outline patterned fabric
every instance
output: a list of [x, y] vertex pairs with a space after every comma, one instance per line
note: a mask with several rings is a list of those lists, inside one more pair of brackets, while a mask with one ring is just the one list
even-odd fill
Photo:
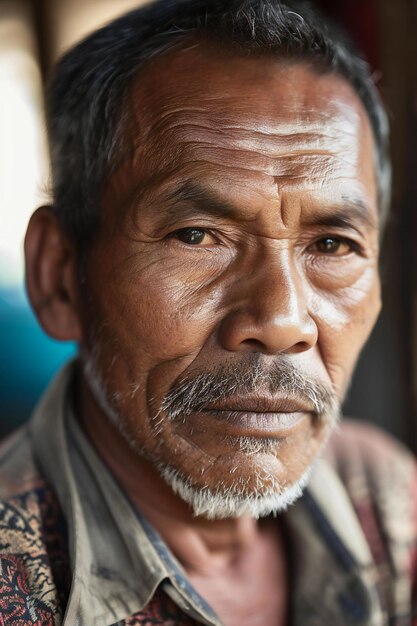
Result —
[[[132, 506], [81, 433], [78, 444], [65, 427], [65, 399], [71, 374], [69, 369], [55, 384], [30, 424], [0, 445], [0, 626], [189, 626], [200, 623], [219, 625], [220, 621], [188, 582], [165, 543]], [[324, 460], [318, 463], [305, 496], [283, 515], [282, 522], [287, 530], [292, 554], [291, 626], [417, 626], [417, 616], [415, 612], [417, 553], [417, 473], [415, 461], [400, 445], [375, 429], [348, 422], [332, 437]]]
[[[0, 502], [0, 626], [7, 625], [22, 626], [26, 625], [41, 626], [60, 624], [63, 611], [67, 602], [71, 580], [68, 558], [67, 531], [65, 521], [56, 497], [49, 485], [38, 475], [34, 474], [32, 480], [26, 480], [20, 488], [24, 487], [23, 491], [13, 494]], [[7, 446], [8, 457], [15, 452], [19, 454], [26, 450], [16, 442], [17, 446]], [[21, 463], [25, 464], [25, 458], [20, 458]], [[7, 483], [10, 477], [6, 475]]]
[[198, 623], [189, 617], [159, 588], [152, 599], [144, 610], [118, 623], [119, 626], [194, 626]]
[[348, 493], [372, 554], [376, 575], [376, 584], [382, 609], [390, 626], [404, 626], [417, 623], [416, 605], [417, 601], [416, 587], [417, 579], [417, 471], [415, 461], [402, 447], [387, 436], [368, 426], [351, 423], [347, 423], [342, 430], [333, 438], [328, 454]]

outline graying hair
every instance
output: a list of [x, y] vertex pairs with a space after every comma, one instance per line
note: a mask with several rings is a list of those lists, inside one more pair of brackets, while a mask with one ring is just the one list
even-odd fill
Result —
[[314, 380], [307, 377], [286, 359], [276, 358], [271, 366], [266, 367], [262, 355], [254, 354], [245, 360], [241, 360], [238, 367], [232, 363], [224, 365], [217, 369], [201, 373], [195, 376], [188, 376], [179, 381], [176, 381], [164, 399], [159, 413], [165, 413], [172, 420], [185, 418], [195, 411], [200, 411], [206, 406], [231, 397], [236, 394], [255, 393], [261, 389], [269, 393], [274, 397], [277, 393], [299, 399], [307, 404], [318, 420], [325, 422], [333, 419], [334, 414], [337, 409], [337, 398], [331, 390]]

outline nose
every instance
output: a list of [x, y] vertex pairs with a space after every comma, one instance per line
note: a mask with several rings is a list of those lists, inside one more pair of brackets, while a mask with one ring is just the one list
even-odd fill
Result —
[[296, 268], [292, 266], [289, 259], [282, 263], [268, 262], [265, 258], [262, 267], [258, 267], [248, 279], [242, 279], [235, 285], [231, 312], [223, 319], [219, 329], [219, 341], [224, 349], [234, 352], [257, 352], [269, 355], [284, 354], [295, 354], [309, 350], [316, 345], [318, 337], [317, 325], [308, 311], [304, 283]]

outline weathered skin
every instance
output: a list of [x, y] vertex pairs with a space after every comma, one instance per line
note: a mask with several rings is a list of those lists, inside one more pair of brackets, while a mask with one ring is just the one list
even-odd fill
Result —
[[[107, 463], [184, 564], [192, 580], [228, 625], [256, 624], [253, 612], [256, 604], [260, 625], [285, 623], [286, 590], [282, 546], [274, 528], [248, 519], [211, 522], [193, 518], [189, 508], [165, 485], [149, 460], [168, 463], [198, 484], [214, 488], [240, 479], [249, 491], [257, 481], [267, 485], [270, 476], [286, 485], [295, 482], [307, 469], [328, 435], [327, 428], [316, 423], [309, 413], [283, 436], [272, 451], [248, 455], [224, 437], [225, 431], [215, 419], [160, 420], [158, 438], [152, 420], [171, 385], [185, 374], [192, 375], [232, 361], [236, 368], [249, 353], [262, 353], [266, 364], [283, 355], [302, 372], [332, 389], [342, 399], [359, 353], [381, 309], [378, 270], [378, 225], [373, 140], [368, 118], [357, 96], [343, 78], [317, 73], [305, 65], [279, 62], [266, 58], [243, 58], [200, 44], [159, 57], [140, 73], [130, 104], [129, 155], [104, 187], [102, 227], [88, 257], [84, 287], [80, 287], [75, 269], [75, 248], [62, 234], [49, 210], [43, 209], [33, 217], [27, 240], [29, 290], [44, 328], [55, 337], [77, 339], [87, 351], [99, 347], [98, 361], [113, 408], [123, 421], [125, 431], [144, 455], [138, 455], [124, 440], [96, 402], [85, 380], [81, 380], [80, 409], [87, 432]], [[187, 244], [172, 233], [190, 227], [208, 230], [199, 245]], [[187, 198], [180, 198], [186, 182]], [[336, 239], [325, 248], [325, 238]], [[273, 549], [277, 559], [266, 559]]]

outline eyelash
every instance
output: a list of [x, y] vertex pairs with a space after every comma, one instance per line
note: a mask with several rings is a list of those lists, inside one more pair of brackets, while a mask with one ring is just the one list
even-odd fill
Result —
[[[307, 251], [327, 239], [336, 241], [343, 245], [343, 244], [347, 245], [350, 249], [349, 253], [340, 255], [322, 252], [322, 256], [346, 256], [352, 252], [359, 255], [363, 254], [362, 246], [357, 242], [350, 238], [338, 235], [330, 234], [326, 234], [317, 239], [307, 247]], [[168, 235], [167, 239], [169, 240], [176, 239], [179, 233], [186, 231], [198, 231], [210, 236], [217, 241], [217, 245], [221, 246], [223, 243], [215, 232], [203, 227], [191, 226], [174, 231]], [[184, 246], [188, 248], [202, 249], [204, 246], [190, 244], [182, 241], [178, 238], [177, 241]], [[211, 249], [216, 246], [210, 245]]]
[[[342, 245], [346, 245], [350, 248], [349, 253], [353, 252], [354, 253], [360, 255], [363, 253], [362, 248], [357, 242], [347, 237], [336, 235], [326, 235], [318, 239], [312, 244], [308, 247], [317, 246], [321, 242], [325, 241], [326, 239], [330, 240], [334, 240], [338, 242]], [[337, 256], [330, 253], [327, 256]], [[326, 256], [327, 253], [323, 252], [321, 253]], [[341, 256], [347, 256], [346, 255], [339, 255]]]
[[[192, 227], [188, 227], [176, 230], [168, 235], [168, 239], [174, 239], [178, 237], [179, 233], [183, 233], [187, 231], [197, 231], [203, 233], [205, 235], [209, 235], [219, 243], [217, 244], [221, 244], [218, 236], [212, 231], [206, 228], [202, 227], [194, 226], [190, 226]], [[189, 247], [193, 247], [197, 248], [199, 245], [188, 244], [185, 242], [183, 242], [178, 238], [183, 244]]]

